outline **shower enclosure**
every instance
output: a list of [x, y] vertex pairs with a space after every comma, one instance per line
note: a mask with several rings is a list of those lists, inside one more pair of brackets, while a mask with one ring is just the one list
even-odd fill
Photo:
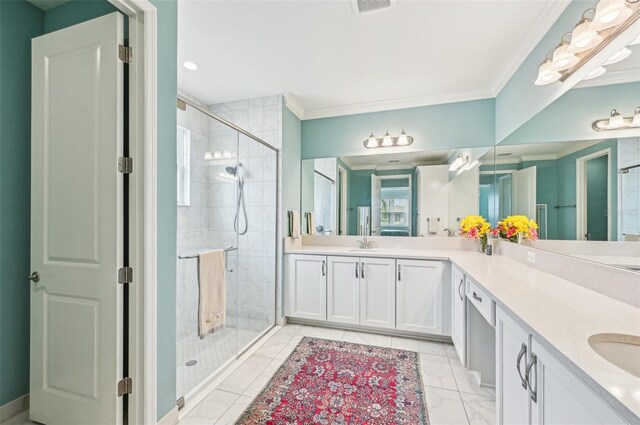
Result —
[[[178, 199], [177, 253], [177, 366], [176, 387], [178, 399], [186, 397], [238, 356], [275, 325], [276, 305], [276, 256], [278, 152], [268, 144], [194, 102], [179, 97], [177, 141], [178, 158], [177, 171]], [[201, 339], [198, 335], [198, 252], [214, 249], [225, 249], [227, 303], [225, 326]]]

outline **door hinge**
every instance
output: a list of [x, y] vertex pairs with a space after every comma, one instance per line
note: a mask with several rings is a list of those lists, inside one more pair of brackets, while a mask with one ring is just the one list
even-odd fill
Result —
[[179, 411], [183, 409], [185, 405], [185, 400], [184, 396], [182, 396], [177, 400], [176, 404], [178, 408]]
[[133, 279], [133, 271], [132, 267], [123, 267], [119, 269], [118, 270], [118, 283], [121, 284], [128, 283], [132, 283]]
[[118, 382], [117, 387], [117, 393], [118, 397], [122, 396], [126, 394], [131, 394], [133, 389], [133, 383], [132, 378], [128, 377], [124, 378]]
[[125, 63], [128, 64], [132, 62], [132, 48], [120, 44], [119, 46], [118, 44], [118, 58]]
[[119, 157], [118, 160], [118, 170], [120, 173], [127, 174], [131, 174], [133, 171], [133, 158], [129, 157]]

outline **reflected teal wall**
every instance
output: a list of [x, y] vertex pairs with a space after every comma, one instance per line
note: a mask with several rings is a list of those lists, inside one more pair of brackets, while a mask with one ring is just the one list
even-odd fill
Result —
[[42, 34], [44, 22], [44, 12], [25, 1], [0, 1], [0, 225], [0, 406], [29, 393], [29, 304], [30, 288], [23, 277], [30, 273], [30, 121], [31, 93], [31, 39]]
[[294, 210], [299, 212], [301, 204], [300, 196], [301, 192], [301, 120], [285, 106], [283, 106], [283, 119], [282, 164], [283, 186], [282, 200], [283, 206], [283, 212], [282, 223], [285, 223], [284, 230], [285, 236], [287, 236], [288, 222], [288, 211]]
[[[364, 141], [372, 131], [381, 137], [387, 130], [396, 135], [404, 128], [408, 134], [414, 137], [414, 144], [407, 148], [377, 149], [375, 153], [404, 152], [411, 152], [449, 148], [494, 146], [494, 99], [478, 100], [387, 111], [309, 120], [302, 121], [302, 158], [306, 159], [371, 154], [375, 152], [363, 147]], [[460, 124], [460, 117], [464, 117], [464, 125]]]
[[[108, 0], [74, 1], [44, 12], [23, 0], [0, 1], [1, 43], [0, 55], [1, 113], [1, 205], [0, 230], [2, 234], [0, 249], [0, 288], [2, 292], [0, 319], [0, 374], [0, 405], [28, 392], [29, 298], [28, 285], [24, 284], [23, 277], [29, 273], [30, 123], [30, 70], [31, 38], [107, 14], [117, 10]], [[175, 331], [176, 309], [175, 305], [176, 211], [176, 181], [175, 176], [176, 158], [175, 139], [176, 117], [175, 97], [177, 92], [177, 2], [173, 0], [152, 0], [158, 11], [158, 127], [157, 131], [158, 179], [158, 238], [158, 416], [162, 416], [175, 406]]]

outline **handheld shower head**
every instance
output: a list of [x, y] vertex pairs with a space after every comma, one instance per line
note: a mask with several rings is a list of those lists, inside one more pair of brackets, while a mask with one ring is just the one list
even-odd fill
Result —
[[232, 176], [236, 176], [238, 171], [237, 166], [229, 166], [225, 168], [225, 169], [228, 174]]

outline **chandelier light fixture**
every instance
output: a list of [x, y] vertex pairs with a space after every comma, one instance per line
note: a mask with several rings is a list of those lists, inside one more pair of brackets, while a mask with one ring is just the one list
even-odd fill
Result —
[[[564, 34], [558, 45], [552, 53], [547, 54], [539, 69], [535, 85], [547, 85], [559, 80], [563, 82], [572, 75], [619, 35], [640, 18], [640, 0], [599, 0], [595, 8], [588, 9], [584, 12], [572, 31]], [[624, 60], [632, 54], [631, 50], [625, 47], [606, 61], [603, 65], [609, 65]], [[606, 72], [606, 68], [601, 67], [586, 76], [585, 79], [595, 78]], [[629, 46], [640, 43], [640, 36], [628, 44]]]
[[615, 130], [631, 128], [640, 128], [640, 107], [636, 107], [632, 117], [623, 117], [616, 109], [612, 109], [609, 119], [601, 119], [593, 122], [592, 127], [595, 131], [600, 131]]
[[380, 148], [393, 147], [399, 147], [408, 146], [413, 143], [413, 137], [407, 135], [403, 129], [400, 135], [396, 137], [390, 135], [388, 130], [382, 138], [377, 138], [372, 131], [370, 135], [364, 142], [364, 147], [368, 149]]

